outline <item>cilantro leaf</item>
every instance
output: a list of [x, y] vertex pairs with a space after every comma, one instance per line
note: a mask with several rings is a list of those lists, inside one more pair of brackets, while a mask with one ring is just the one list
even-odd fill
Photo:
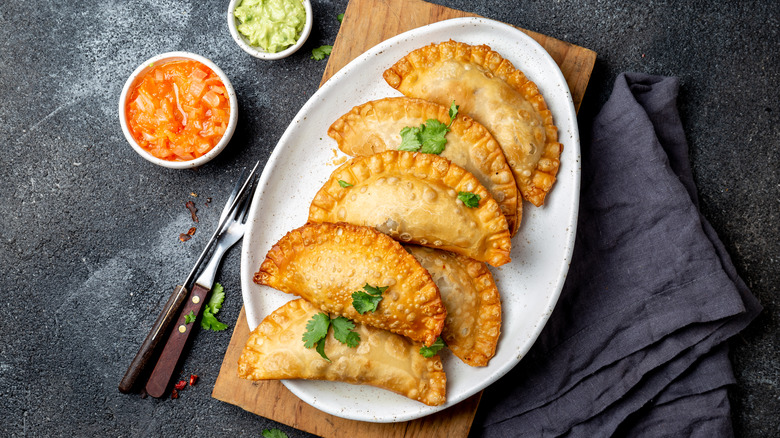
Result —
[[264, 430], [263, 430], [261, 435], [265, 438], [289, 438], [287, 434], [286, 434], [280, 430], [275, 428]]
[[421, 132], [422, 127], [405, 127], [400, 131], [400, 135], [402, 140], [398, 150], [411, 152], [415, 152], [419, 150], [422, 145], [422, 141], [419, 137]]
[[225, 330], [228, 326], [225, 324], [218, 321], [209, 305], [205, 305], [203, 312], [203, 316], [201, 320], [201, 327], [206, 330], [220, 331]]
[[321, 340], [315, 344], [315, 349], [321, 356], [323, 358], [329, 362], [331, 362], [331, 361], [326, 355], [324, 349], [325, 343], [325, 339]]
[[[303, 335], [302, 339], [304, 343], [305, 348], [313, 348], [319, 341], [324, 340], [327, 335], [330, 322], [330, 317], [326, 314], [321, 312], [316, 314], [307, 322], [306, 329], [307, 330]], [[323, 347], [324, 349], [324, 342]]]
[[189, 314], [185, 315], [185, 323], [188, 324], [189, 324], [195, 321], [196, 317], [193, 310], [191, 310]]
[[337, 15], [337, 18], [340, 23], [343, 22], [344, 14], [345, 13], [341, 13]]
[[368, 284], [365, 284], [363, 288], [368, 294], [375, 295], [380, 295], [384, 293], [389, 287], [390, 286], [380, 287], [375, 287]]
[[345, 188], [352, 187], [354, 184], [349, 183], [343, 180], [338, 180], [338, 184], [343, 188]]
[[475, 194], [470, 192], [458, 192], [458, 198], [466, 207], [470, 208], [474, 208], [478, 207], [480, 199], [481, 199], [480, 195]]
[[422, 145], [420, 152], [432, 154], [439, 154], [444, 150], [446, 142], [445, 136], [449, 129], [446, 125], [435, 119], [429, 119], [426, 122], [420, 136]]
[[348, 347], [353, 348], [359, 344], [360, 340], [359, 334], [353, 331], [356, 325], [350, 320], [344, 317], [340, 316], [330, 321], [334, 329], [334, 337], [339, 341], [347, 345]]
[[446, 127], [450, 128], [454, 121], [454, 120], [457, 116], [459, 109], [459, 105], [456, 105], [454, 100], [453, 100], [449, 109], [449, 114], [450, 120], [451, 118], [449, 125]]
[[372, 312], [376, 311], [379, 303], [383, 298], [380, 296], [376, 296], [370, 295], [366, 293], [357, 291], [352, 294], [353, 302], [353, 306], [358, 313], [363, 314], [367, 312]]
[[429, 119], [423, 124], [418, 127], [405, 127], [400, 131], [401, 143], [397, 150], [413, 152], [419, 151], [424, 153], [435, 154], [439, 154], [443, 152], [447, 141], [445, 137], [449, 131], [454, 119], [458, 112], [458, 107], [453, 101], [449, 110], [449, 114], [451, 119], [449, 125], [443, 123], [436, 119]]
[[330, 55], [333, 47], [332, 45], [323, 45], [312, 49], [311, 59], [318, 60], [323, 60], [326, 56]]
[[424, 346], [420, 348], [419, 353], [423, 356], [427, 358], [431, 358], [432, 357], [439, 352], [442, 348], [446, 346], [446, 345], [441, 337], [438, 337], [434, 343], [430, 346]]
[[365, 292], [357, 291], [352, 294], [353, 302], [353, 306], [358, 313], [363, 314], [370, 311], [375, 312], [382, 298], [382, 293], [387, 290], [388, 286], [379, 288], [366, 284], [363, 288]]
[[219, 283], [215, 283], [212, 289], [209, 301], [206, 306], [210, 307], [213, 314], [217, 314], [221, 308], [223, 302], [225, 297], [224, 287]]

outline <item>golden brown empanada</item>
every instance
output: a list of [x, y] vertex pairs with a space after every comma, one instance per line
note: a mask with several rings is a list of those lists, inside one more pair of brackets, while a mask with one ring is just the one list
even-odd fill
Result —
[[[342, 223], [310, 223], [288, 233], [270, 249], [254, 278], [255, 283], [271, 286], [276, 289], [303, 297], [327, 313], [343, 316], [357, 322], [392, 331], [428, 345], [432, 344], [441, 333], [446, 315], [446, 311], [437, 288], [428, 273], [398, 242], [372, 228]], [[366, 284], [375, 287], [388, 287], [376, 310], [361, 314], [354, 308], [352, 294], [362, 290]]]
[[[510, 261], [511, 244], [507, 223], [497, 204], [474, 176], [462, 168], [437, 155], [392, 150], [365, 157], [353, 158], [337, 169], [316, 195], [310, 207], [309, 220], [315, 222], [344, 222], [373, 227], [404, 242], [450, 250], [499, 267]], [[459, 192], [470, 192], [481, 197], [477, 208], [470, 208], [458, 199]]]
[[423, 47], [410, 53], [384, 72], [386, 82], [407, 96], [426, 99], [446, 106], [454, 100], [461, 110], [486, 127], [501, 145], [523, 197], [537, 206], [542, 205], [555, 180], [559, 168], [562, 146], [557, 140], [557, 130], [543, 97], [534, 83], [526, 78], [524, 74], [486, 45], [475, 46], [453, 41], [449, 41]]
[[[447, 107], [425, 100], [402, 97], [392, 97], [373, 101], [357, 106], [339, 118], [329, 128], [328, 135], [337, 141], [341, 151], [351, 156], [366, 156], [385, 151], [398, 149], [401, 143], [400, 131], [406, 127], [416, 127], [433, 118], [444, 124], [451, 123]], [[447, 142], [443, 152], [439, 155], [446, 158], [470, 172], [486, 187], [498, 204], [507, 219], [510, 234], [514, 235], [519, 227], [522, 216], [522, 203], [519, 197], [515, 180], [500, 147], [493, 137], [483, 126], [467, 116], [459, 114], [452, 123], [451, 130], [445, 137]]]
[[496, 347], [500, 333], [502, 318], [500, 295], [492, 276], [485, 264], [455, 253], [418, 246], [410, 245], [405, 247], [429, 272], [437, 285], [448, 313], [441, 336], [454, 354], [470, 366], [486, 366], [495, 353]]
[[355, 384], [364, 384], [383, 388], [432, 406], [441, 405], [446, 401], [446, 378], [439, 355], [428, 359], [419, 354], [420, 344], [416, 344], [401, 336], [383, 330], [356, 323], [354, 331], [360, 335], [360, 344], [353, 349], [336, 340], [331, 329], [325, 341], [325, 353], [331, 362], [326, 361], [313, 349], [306, 349], [302, 340], [308, 321], [321, 310], [301, 298], [287, 303], [267, 316], [250, 335], [238, 362], [238, 375], [242, 378], [252, 380], [281, 379], [302, 379], [340, 381]]

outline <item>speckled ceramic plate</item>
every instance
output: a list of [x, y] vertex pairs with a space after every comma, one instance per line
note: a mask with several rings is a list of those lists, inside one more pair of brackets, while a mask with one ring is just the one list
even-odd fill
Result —
[[509, 60], [537, 84], [553, 114], [564, 147], [557, 182], [542, 209], [526, 204], [521, 230], [513, 239], [512, 262], [492, 270], [502, 296], [503, 308], [503, 327], [496, 355], [487, 367], [475, 368], [465, 365], [446, 350], [441, 354], [447, 375], [447, 403], [438, 407], [430, 407], [387, 391], [371, 387], [320, 381], [287, 380], [283, 382], [293, 393], [312, 406], [338, 417], [371, 422], [397, 422], [418, 418], [447, 408], [482, 390], [512, 369], [532, 346], [555, 306], [567, 272], [574, 243], [580, 184], [580, 153], [575, 111], [567, 84], [557, 65], [545, 50], [526, 34], [508, 25], [482, 18], [463, 18], [440, 22], [402, 34], [372, 48], [335, 74], [303, 107], [281, 138], [263, 171], [251, 214], [251, 229], [244, 238], [241, 261], [242, 293], [251, 330], [269, 313], [295, 297], [254, 283], [252, 278], [270, 247], [289, 231], [306, 223], [310, 203], [317, 191], [341, 161], [337, 145], [326, 133], [334, 118], [367, 101], [399, 94], [382, 80], [383, 71], [409, 52], [430, 43], [452, 39], [472, 44], [486, 44]]

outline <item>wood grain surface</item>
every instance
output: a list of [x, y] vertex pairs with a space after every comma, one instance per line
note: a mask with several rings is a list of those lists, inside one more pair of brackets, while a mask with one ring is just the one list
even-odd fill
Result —
[[[235, 327], [212, 393], [213, 397], [267, 418], [326, 438], [352, 436], [370, 438], [467, 437], [481, 397], [481, 393], [436, 414], [412, 421], [397, 423], [371, 423], [348, 420], [326, 414], [299, 400], [278, 381], [251, 382], [237, 377], [237, 361], [249, 335], [249, 329], [243, 308]], [[400, 33], [442, 20], [477, 15], [415, 0], [350, 0], [321, 82], [322, 85], [340, 69], [362, 53], [379, 43]], [[596, 58], [596, 52], [531, 31], [520, 29], [538, 41], [551, 55], [558, 64], [568, 83], [576, 110], [580, 107]]]

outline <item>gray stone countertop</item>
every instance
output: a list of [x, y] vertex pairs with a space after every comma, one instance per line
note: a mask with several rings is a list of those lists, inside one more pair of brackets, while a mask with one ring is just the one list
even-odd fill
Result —
[[[307, 435], [214, 399], [210, 396], [231, 331], [198, 333], [181, 371], [200, 375], [199, 385], [183, 392], [178, 400], [160, 400], [120, 394], [115, 387], [174, 285], [183, 279], [215, 225], [224, 196], [244, 166], [267, 159], [288, 123], [316, 89], [327, 62], [309, 59], [312, 47], [334, 43], [347, 0], [313, 1], [315, 28], [301, 52], [273, 63], [248, 57], [230, 38], [225, 20], [227, 1], [152, 0], [43, 2], [7, 0], [0, 4], [0, 142], [4, 155], [0, 165], [0, 281], [3, 291], [0, 324], [0, 436], [258, 436], [262, 428], [278, 427], [293, 437]], [[736, 436], [761, 437], [780, 435], [780, 304], [777, 292], [780, 281], [780, 51], [780, 3], [749, 1], [629, 2], [602, 0], [524, 2], [455, 0], [436, 2], [552, 36], [597, 51], [598, 59], [579, 116], [580, 127], [586, 127], [609, 95], [616, 75], [627, 70], [678, 76], [681, 81], [680, 108], [704, 215], [713, 223], [746, 283], [766, 308], [762, 315], [732, 343], [731, 353], [738, 382], [730, 391]], [[186, 50], [207, 56], [229, 74], [239, 96], [239, 127], [227, 151], [198, 170], [172, 171], [145, 162], [127, 145], [119, 126], [116, 103], [125, 79], [144, 59], [170, 50]], [[232, 324], [240, 311], [239, 245], [230, 251], [217, 278], [228, 292], [220, 318]], [[193, 225], [185, 201], [199, 201], [200, 231], [184, 244], [177, 237]]]

